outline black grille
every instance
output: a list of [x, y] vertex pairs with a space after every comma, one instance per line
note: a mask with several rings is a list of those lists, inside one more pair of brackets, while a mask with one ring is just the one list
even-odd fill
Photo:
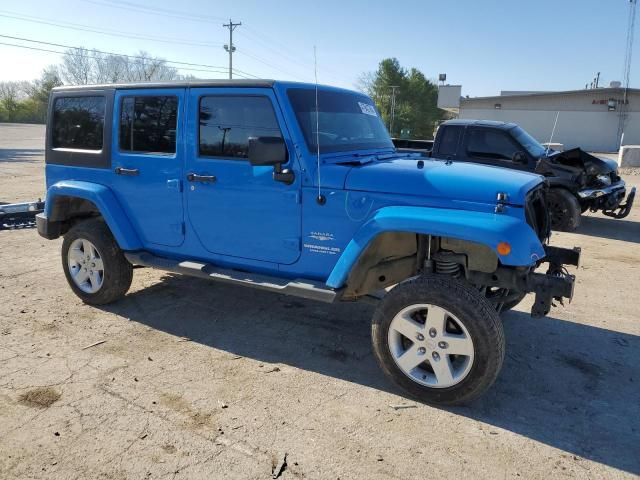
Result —
[[546, 199], [547, 189], [544, 185], [531, 191], [527, 196], [525, 208], [526, 221], [536, 233], [537, 236], [543, 244], [550, 236], [550, 218]]

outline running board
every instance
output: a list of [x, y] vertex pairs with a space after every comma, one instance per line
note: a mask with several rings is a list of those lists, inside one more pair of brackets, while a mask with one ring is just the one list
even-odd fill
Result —
[[266, 275], [221, 268], [210, 264], [194, 261], [180, 261], [156, 256], [147, 252], [125, 253], [127, 260], [134, 265], [140, 265], [191, 276], [227, 283], [246, 286], [279, 293], [328, 303], [332, 303], [337, 300], [339, 292], [313, 280], [302, 279], [290, 280]]

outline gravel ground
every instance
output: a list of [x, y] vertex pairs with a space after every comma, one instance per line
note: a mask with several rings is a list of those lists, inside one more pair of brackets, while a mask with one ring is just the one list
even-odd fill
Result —
[[[0, 231], [0, 478], [113, 479], [171, 478], [271, 478], [273, 468], [287, 455], [280, 478], [382, 478], [636, 478], [640, 473], [640, 308], [636, 297], [640, 276], [640, 207], [623, 221], [587, 214], [578, 233], [553, 235], [553, 245], [584, 248], [574, 301], [543, 319], [529, 318], [530, 299], [504, 317], [508, 351], [501, 377], [487, 395], [469, 407], [440, 409], [413, 402], [388, 383], [374, 363], [369, 340], [370, 305], [326, 305], [243, 288], [221, 285], [147, 269], [136, 269], [132, 289], [124, 301], [99, 309], [82, 304], [67, 287], [59, 260], [60, 241], [45, 241], [34, 230]], [[43, 195], [43, 127], [0, 125], [0, 201], [27, 201]], [[639, 175], [624, 175], [629, 184], [640, 184]]]

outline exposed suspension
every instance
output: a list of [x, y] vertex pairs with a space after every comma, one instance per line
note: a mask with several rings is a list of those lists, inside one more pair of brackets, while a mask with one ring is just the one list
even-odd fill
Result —
[[436, 260], [435, 265], [436, 273], [441, 274], [445, 274], [450, 276], [457, 277], [456, 278], [460, 276], [460, 264], [454, 262], [441, 260]]

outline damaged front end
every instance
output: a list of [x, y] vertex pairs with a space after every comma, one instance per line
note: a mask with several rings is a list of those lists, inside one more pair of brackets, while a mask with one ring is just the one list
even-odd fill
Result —
[[[466, 274], [467, 280], [472, 284], [485, 286], [489, 288], [498, 288], [503, 292], [512, 292], [535, 293], [535, 300], [530, 313], [534, 317], [541, 317], [548, 314], [555, 300], [562, 304], [565, 298], [571, 300], [574, 292], [575, 276], [568, 273], [566, 265], [579, 266], [581, 250], [578, 246], [571, 249], [548, 246], [544, 246], [546, 255], [532, 268], [521, 268], [499, 267], [492, 273], [469, 270]], [[490, 299], [498, 303], [505, 303], [509, 301], [509, 294], [505, 293], [503, 297]], [[534, 271], [545, 264], [549, 264], [545, 273]]]
[[612, 160], [597, 157], [577, 148], [561, 152], [554, 152], [547, 156], [540, 159], [536, 168], [536, 172], [546, 176], [552, 185], [564, 187], [574, 192], [578, 199], [583, 212], [590, 211], [594, 212], [601, 211], [604, 215], [619, 219], [628, 216], [633, 205], [636, 188], [632, 188], [627, 197], [626, 184], [617, 173], [617, 163]]

